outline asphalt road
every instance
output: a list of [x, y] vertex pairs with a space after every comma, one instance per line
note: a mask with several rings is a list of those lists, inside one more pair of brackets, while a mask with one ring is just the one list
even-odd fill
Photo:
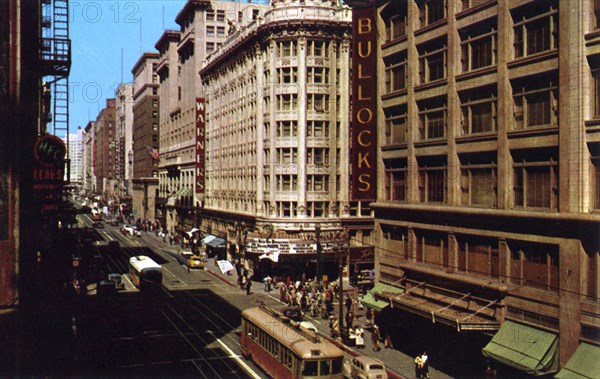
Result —
[[[98, 241], [98, 250], [103, 258], [101, 272], [121, 272], [126, 288], [111, 296], [100, 296], [95, 293], [95, 284], [89, 284], [87, 295], [76, 295], [65, 289], [66, 293], [46, 302], [40, 317], [35, 317], [35, 312], [29, 312], [26, 320], [20, 320], [20, 325], [25, 328], [18, 334], [16, 376], [85, 377], [162, 377], [239, 378], [267, 378], [265, 374], [251, 362], [241, 357], [238, 333], [241, 310], [258, 304], [259, 300], [271, 300], [263, 295], [247, 295], [243, 291], [223, 282], [204, 270], [188, 271], [177, 253], [176, 247], [165, 244], [153, 235], [145, 233], [140, 237], [125, 236], [115, 227], [105, 224], [104, 228], [90, 230], [84, 237]], [[128, 258], [134, 255], [149, 255], [163, 266], [163, 288], [151, 293], [141, 292], [133, 286], [126, 273]], [[119, 242], [119, 249], [108, 249], [104, 245], [110, 240]], [[80, 224], [88, 226], [92, 223], [87, 216], [79, 215]], [[76, 250], [76, 246], [64, 248]]]

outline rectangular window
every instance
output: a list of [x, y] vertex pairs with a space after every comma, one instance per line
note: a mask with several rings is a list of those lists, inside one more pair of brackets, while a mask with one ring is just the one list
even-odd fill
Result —
[[312, 111], [320, 112], [324, 112], [329, 110], [329, 99], [328, 95], [318, 94], [309, 94], [307, 97], [307, 110]]
[[558, 123], [558, 101], [557, 82], [553, 75], [551, 77], [545, 76], [538, 78], [531, 78], [529, 82], [534, 83], [538, 83], [539, 86], [545, 85], [547, 86], [542, 88], [530, 86], [524, 87], [527, 80], [513, 86], [514, 105], [514, 129], [520, 129], [541, 126], [556, 126]]
[[445, 37], [425, 44], [418, 47], [419, 55], [419, 70], [420, 84], [423, 84], [437, 80], [444, 79], [446, 76], [446, 42]]
[[295, 111], [297, 108], [297, 95], [293, 94], [284, 94], [282, 95], [277, 95], [278, 103], [278, 110], [281, 111]]
[[458, 270], [472, 274], [489, 276], [495, 278], [499, 278], [499, 265], [498, 244], [494, 241], [473, 237], [467, 237], [457, 236], [458, 248]]
[[533, 3], [520, 7], [513, 11], [514, 33], [514, 50], [515, 58], [518, 58], [538, 53], [555, 49], [558, 47], [558, 10], [556, 2], [552, 1], [548, 1], [545, 5], [547, 9], [540, 9], [540, 3]]
[[447, 168], [445, 167], [423, 167], [419, 168], [419, 183], [420, 203], [445, 203], [446, 199], [446, 182]]
[[475, 7], [488, 1], [490, 0], [462, 0], [462, 9], [464, 10]]
[[328, 151], [330, 151], [326, 148], [307, 148], [307, 164], [323, 165], [328, 163]]
[[280, 57], [288, 57], [295, 56], [296, 54], [296, 45], [295, 41], [283, 41], [279, 43], [280, 55]]
[[461, 166], [461, 182], [462, 204], [466, 205], [470, 205], [490, 207], [496, 207], [496, 182], [497, 178], [496, 173], [496, 165], [494, 163], [485, 165], [476, 165], [466, 164]]
[[217, 37], [225, 37], [225, 27], [221, 26], [218, 26], [216, 30], [217, 30]]
[[463, 135], [467, 135], [495, 131], [497, 123], [497, 99], [494, 89], [480, 88], [473, 91], [460, 95], [461, 101], [461, 122]]
[[328, 74], [329, 72], [327, 68], [323, 67], [307, 67], [307, 84], [328, 84]]
[[385, 200], [390, 201], [406, 201], [407, 189], [407, 169], [406, 160], [394, 160], [385, 160]]
[[445, 18], [446, 4], [446, 0], [421, 0], [417, 3], [419, 10], [419, 16], [420, 26], [424, 27], [444, 18]]
[[278, 121], [277, 124], [277, 136], [280, 137], [293, 137], [297, 135], [297, 121], [293, 120], [294, 121]]
[[388, 41], [392, 41], [400, 38], [406, 35], [406, 16], [402, 14], [396, 15], [390, 18], [389, 24], [389, 28], [387, 33]]
[[276, 70], [278, 70], [279, 84], [296, 83], [297, 81], [297, 67], [283, 67]]
[[217, 10], [217, 21], [224, 22], [225, 20], [225, 11], [223, 10]]
[[401, 107], [388, 108], [384, 110], [386, 118], [385, 121], [385, 144], [398, 144], [407, 142], [407, 116], [406, 105]]
[[206, 50], [207, 54], [209, 54], [215, 51], [215, 43], [213, 42], [207, 42], [206, 45]]
[[216, 36], [215, 30], [215, 26], [209, 25], [207, 26], [206, 27], [206, 33], [207, 37], [212, 37]]
[[328, 129], [329, 131], [329, 125], [328, 121], [315, 120], [313, 121], [307, 121], [307, 137], [329, 137]]
[[312, 40], [308, 42], [308, 56], [321, 57], [326, 57], [326, 42], [324, 41], [318, 41]]
[[509, 242], [509, 246], [511, 253], [511, 282], [521, 285], [550, 291], [554, 292], [558, 291], [559, 275], [558, 265], [559, 261], [559, 256], [558, 247], [554, 245], [520, 242]]
[[462, 41], [461, 44], [461, 55], [462, 71], [467, 72], [490, 66], [495, 65], [497, 60], [496, 53], [496, 41], [497, 35], [496, 22], [487, 21], [481, 25], [477, 24], [466, 29], [460, 32]]
[[402, 53], [385, 59], [385, 73], [386, 93], [390, 93], [401, 90], [406, 89], [407, 73], [407, 62], [406, 53]]
[[447, 113], [445, 105], [438, 108], [433, 108], [427, 109], [428, 106], [436, 106], [432, 104], [425, 105], [420, 105], [419, 119], [420, 123], [419, 124], [420, 140], [427, 140], [445, 138], [446, 125], [447, 119]]
[[207, 11], [206, 14], [206, 20], [209, 21], [214, 21], [215, 17], [215, 15], [214, 11]]
[[532, 208], [545, 208], [556, 209], [558, 198], [558, 166], [556, 161], [552, 159], [547, 162], [514, 162], [513, 183], [514, 188], [513, 193], [515, 207]]

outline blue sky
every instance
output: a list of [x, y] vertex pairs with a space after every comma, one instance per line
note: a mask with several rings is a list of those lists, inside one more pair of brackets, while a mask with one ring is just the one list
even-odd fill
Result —
[[69, 3], [70, 23], [70, 37], [72, 41], [72, 63], [70, 77], [70, 130], [75, 131], [78, 126], [85, 127], [89, 120], [94, 120], [105, 104], [105, 99], [113, 97], [120, 81], [129, 82], [133, 81], [131, 69], [144, 51], [155, 51], [154, 44], [165, 29], [179, 29], [174, 18], [185, 4], [186, 0], [154, 0], [132, 1], [110, 0], [73, 0]]

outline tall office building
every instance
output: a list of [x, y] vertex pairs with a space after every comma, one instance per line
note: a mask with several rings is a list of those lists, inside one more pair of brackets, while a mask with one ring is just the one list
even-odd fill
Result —
[[272, 1], [268, 10], [251, 23], [230, 36], [222, 46], [209, 56], [200, 73], [205, 96], [205, 125], [199, 125], [199, 136], [206, 135], [197, 145], [205, 147], [205, 161], [201, 171], [205, 172], [205, 189], [196, 186], [196, 191], [205, 196], [201, 229], [227, 238], [232, 255], [242, 252], [256, 269], [268, 273], [282, 269], [299, 277], [304, 274], [312, 278], [315, 274], [315, 260], [325, 260], [324, 265], [337, 276], [338, 265], [334, 241], [340, 242], [338, 233], [347, 227], [353, 240], [370, 242], [372, 223], [370, 210], [358, 202], [351, 202], [349, 196], [349, 172], [350, 58], [351, 30], [350, 9], [332, 1], [314, 1], [300, 2]]
[[[375, 213], [377, 281], [405, 292], [400, 296], [390, 291], [374, 291], [375, 299], [384, 300], [388, 317], [397, 320], [410, 315], [448, 325], [462, 335], [482, 334], [495, 336], [483, 349], [483, 355], [532, 374], [552, 373], [566, 364], [580, 345], [597, 346], [600, 341], [599, 262], [599, 135], [600, 23], [598, 1], [493, 1], [455, 0], [433, 1], [349, 1], [364, 28], [354, 35], [358, 43], [368, 44], [366, 32], [371, 26], [379, 30], [375, 66], [363, 62], [363, 74], [372, 69], [377, 79], [378, 181], [377, 201], [370, 204]], [[533, 342], [541, 353], [530, 365], [520, 365], [519, 358], [527, 354]]]
[[133, 176], [132, 211], [141, 218], [153, 221], [157, 218], [162, 221], [162, 214], [157, 215], [155, 211], [156, 194], [158, 187], [158, 170], [160, 146], [159, 141], [159, 115], [158, 76], [156, 72], [159, 57], [157, 53], [146, 52], [141, 56], [132, 69], [132, 73], [134, 77], [133, 112], [134, 117], [133, 132], [133, 155], [134, 169]]
[[96, 177], [96, 190], [108, 201], [115, 201], [117, 198], [117, 192], [118, 184], [116, 179], [115, 164], [116, 160], [115, 117], [115, 98], [106, 99], [106, 107], [101, 110], [98, 115], [94, 124], [94, 173]]
[[114, 139], [115, 145], [115, 177], [118, 184], [116, 191], [117, 197], [120, 202], [127, 201], [131, 201], [133, 172], [133, 151], [134, 147], [133, 142], [133, 95], [134, 87], [132, 83], [121, 83], [115, 93], [115, 135]]
[[261, 13], [264, 7], [256, 4], [224, 1], [189, 0], [176, 17], [176, 22], [181, 26], [179, 31], [165, 31], [155, 45], [160, 57], [157, 69], [160, 83], [159, 89], [160, 103], [159, 107], [160, 151], [159, 176], [159, 195], [157, 206], [163, 216], [162, 222], [171, 232], [177, 228], [190, 228], [198, 223], [198, 209], [203, 199], [194, 196], [196, 140], [196, 98], [202, 95], [200, 78], [198, 74], [206, 57], [224, 42], [228, 34], [234, 32], [235, 28], [251, 21]]
[[69, 179], [71, 186], [76, 186], [81, 189], [83, 182], [83, 150], [84, 130], [78, 126], [77, 133], [72, 133], [69, 139], [69, 150], [70, 164]]

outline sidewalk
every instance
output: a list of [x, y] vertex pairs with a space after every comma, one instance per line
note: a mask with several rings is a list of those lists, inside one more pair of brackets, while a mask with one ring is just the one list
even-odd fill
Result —
[[[405, 378], [415, 378], [414, 369], [414, 358], [394, 349], [385, 349], [380, 342], [381, 350], [374, 352], [371, 341], [371, 329], [365, 329], [365, 319], [366, 306], [357, 311], [357, 318], [354, 325], [359, 325], [364, 329], [365, 333], [364, 337], [365, 347], [361, 349], [346, 346], [339, 341], [330, 338], [330, 332], [327, 320], [322, 319], [319, 317], [314, 319], [308, 315], [305, 315], [305, 321], [311, 321], [319, 330], [321, 335], [336, 344], [344, 351], [351, 356], [366, 355], [380, 360], [384, 362], [388, 371], [388, 376], [390, 379]], [[237, 275], [223, 275], [214, 263], [212, 258], [205, 265], [206, 271], [221, 280], [238, 289], [240, 292], [244, 291], [237, 286]], [[279, 303], [279, 293], [275, 288], [269, 292], [265, 291], [264, 283], [254, 282], [252, 288], [252, 293], [267, 296]], [[445, 379], [452, 377], [440, 372], [430, 365], [429, 374], [430, 379]], [[338, 303], [334, 303], [335, 314], [337, 315]], [[345, 284], [344, 288], [350, 288]]]

